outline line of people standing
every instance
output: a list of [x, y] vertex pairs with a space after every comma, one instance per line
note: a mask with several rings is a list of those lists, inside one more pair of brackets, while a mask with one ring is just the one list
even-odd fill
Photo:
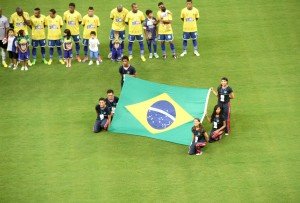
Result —
[[[100, 56], [99, 41], [92, 44], [90, 42], [92, 37], [91, 31], [97, 37], [97, 31], [100, 25], [99, 17], [95, 15], [93, 6], [88, 8], [88, 13], [82, 18], [81, 14], [75, 9], [75, 4], [70, 2], [69, 7], [62, 17], [57, 14], [55, 9], [50, 9], [48, 16], [43, 15], [38, 7], [34, 9], [34, 15], [31, 16], [20, 8], [16, 7], [16, 12], [11, 15], [9, 22], [7, 18], [2, 15], [2, 9], [0, 9], [0, 46], [2, 49], [2, 63], [4, 67], [8, 66], [5, 59], [5, 51], [9, 46], [9, 56], [11, 60], [9, 67], [17, 66], [16, 61], [22, 61], [30, 66], [36, 64], [38, 47], [41, 47], [42, 63], [51, 65], [53, 61], [54, 49], [56, 46], [60, 64], [64, 64], [73, 58], [72, 49], [74, 48], [66, 45], [71, 42], [75, 44], [76, 58], [78, 62], [86, 62], [88, 59], [88, 50], [95, 52], [94, 55], [90, 54], [90, 59], [96, 58], [96, 63], [103, 62]], [[138, 5], [134, 2], [131, 6], [131, 11], [129, 11], [121, 5], [111, 11], [110, 18], [113, 20], [110, 33], [110, 43], [109, 47], [110, 51], [108, 58], [119, 62], [124, 53], [124, 43], [126, 36], [126, 25], [128, 25], [128, 52], [129, 60], [133, 59], [133, 42], [138, 41], [140, 49], [140, 58], [146, 62], [144, 50], [144, 35], [145, 33], [149, 54], [149, 58], [159, 58], [157, 51], [156, 40], [160, 42], [163, 60], [167, 58], [165, 42], [169, 42], [173, 58], [177, 58], [175, 50], [173, 30], [172, 29], [173, 15], [171, 11], [167, 9], [163, 2], [158, 3], [159, 10], [155, 19], [152, 11], [148, 9], [146, 12], [147, 17], [145, 18], [144, 13], [138, 9]], [[182, 9], [180, 18], [183, 20], [183, 52], [181, 56], [186, 55], [187, 40], [192, 39], [194, 47], [194, 55], [199, 56], [197, 49], [197, 21], [199, 18], [199, 11], [192, 4], [192, 0], [186, 0], [187, 5], [186, 8]], [[84, 54], [83, 60], [80, 56], [80, 43], [81, 39], [80, 32], [80, 25], [83, 26], [82, 42]], [[26, 40], [28, 45], [21, 47], [12, 38], [19, 38], [17, 42]], [[32, 30], [31, 40], [32, 54], [29, 49], [30, 42], [28, 28]], [[46, 43], [49, 48], [49, 61], [46, 60]], [[64, 34], [63, 39], [61, 34], [71, 32], [71, 39]], [[15, 34], [8, 35], [9, 29], [13, 29]], [[62, 33], [61, 30], [65, 22], [66, 30]], [[154, 53], [152, 54], [152, 45], [154, 49]], [[11, 47], [16, 46], [16, 51]], [[91, 59], [89, 65], [93, 64]], [[47, 29], [47, 37], [46, 36], [46, 27]], [[12, 40], [8, 40], [9, 36]], [[64, 56], [63, 53], [61, 47], [64, 51]], [[19, 48], [26, 48], [24, 50]], [[70, 62], [67, 66], [69, 68]], [[20, 33], [21, 29], [23, 33]]]

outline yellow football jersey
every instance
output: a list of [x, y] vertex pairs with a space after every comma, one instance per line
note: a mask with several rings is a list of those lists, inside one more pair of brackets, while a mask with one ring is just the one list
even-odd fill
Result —
[[197, 20], [195, 19], [199, 18], [199, 13], [198, 9], [194, 8], [193, 8], [190, 10], [187, 9], [187, 8], [183, 8], [181, 12], [181, 18], [185, 19], [183, 20], [183, 32], [196, 32], [197, 30]]
[[58, 15], [57, 15], [53, 18], [52, 18], [49, 16], [46, 17], [45, 25], [48, 26], [48, 35], [47, 39], [50, 40], [60, 40], [61, 38], [62, 33], [61, 32], [61, 27], [63, 24], [62, 17]]
[[[164, 24], [160, 21], [159, 25], [158, 34], [173, 34], [172, 28], [171, 24]], [[172, 15], [170, 11], [166, 10], [165, 12], [159, 11], [157, 13], [157, 19], [160, 20], [161, 20], [162, 17], [164, 21], [165, 20], [172, 20]]]
[[[16, 12], [12, 14], [10, 18], [10, 23], [13, 24], [15, 33], [17, 36], [17, 34], [19, 30], [23, 30], [25, 31], [25, 35], [28, 35], [28, 28], [26, 24], [25, 25], [23, 17], [18, 15], [17, 12]], [[30, 17], [28, 13], [27, 12], [23, 12], [23, 14], [26, 20], [30, 20]]]
[[83, 21], [82, 20], [82, 17], [80, 13], [76, 11], [75, 11], [72, 13], [69, 12], [69, 10], [65, 12], [64, 15], [63, 19], [66, 23], [66, 29], [68, 29], [70, 30], [72, 35], [78, 35], [80, 34], [79, 29], [79, 22]]
[[145, 19], [143, 12], [139, 11], [136, 12], [138, 13], [134, 13], [131, 11], [126, 15], [125, 22], [128, 22], [129, 28], [129, 34], [132, 35], [139, 35], [143, 34], [142, 23]]
[[123, 8], [122, 12], [118, 12], [117, 8], [116, 8], [112, 10], [110, 14], [110, 18], [113, 19], [112, 28], [110, 29], [117, 31], [121, 31], [125, 30], [125, 25], [126, 27], [125, 21], [124, 23], [127, 13], [128, 15], [128, 10], [125, 8]]
[[90, 16], [86, 15], [83, 17], [82, 24], [84, 27], [83, 35], [83, 39], [89, 39], [90, 37], [90, 35], [91, 31], [95, 31], [97, 35], [97, 27], [101, 26], [100, 25], [100, 21], [98, 17], [99, 16], [94, 15], [93, 17], [88, 17]]
[[35, 40], [40, 40], [45, 39], [45, 23], [46, 17], [44, 15], [40, 15], [40, 17], [38, 18], [33, 15], [32, 17], [31, 15], [30, 21], [32, 28], [32, 39]]

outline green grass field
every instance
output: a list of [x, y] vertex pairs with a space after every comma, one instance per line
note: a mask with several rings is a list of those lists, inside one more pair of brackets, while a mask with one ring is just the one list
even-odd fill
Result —
[[[120, 91], [118, 68], [120, 64], [110, 62], [107, 58], [99, 67], [73, 62], [72, 69], [67, 69], [56, 61], [50, 66], [39, 63], [26, 72], [16, 71], [1, 66], [0, 71], [0, 140], [0, 202], [191, 202], [300, 202], [300, 197], [298, 193], [300, 189], [299, 135], [298, 130], [300, 109], [296, 102], [300, 99], [299, 93], [300, 11], [300, 1], [295, 0], [261, 1], [218, 0], [220, 1], [194, 1], [194, 6], [199, 9], [201, 17], [199, 21], [199, 49], [201, 56], [197, 58], [193, 55], [191, 41], [188, 47], [189, 54], [185, 58], [161, 60], [153, 59], [143, 63], [138, 57], [139, 46], [134, 43], [134, 60], [130, 63], [136, 67], [139, 78], [172, 85], [191, 87], [217, 87], [222, 76], [227, 76], [236, 96], [232, 103], [232, 134], [219, 142], [207, 145], [201, 157], [186, 155], [189, 147], [147, 138], [106, 132], [98, 134], [92, 132], [95, 116], [94, 107], [99, 96], [105, 96], [107, 88], [113, 88], [118, 96]], [[89, 5], [93, 5], [101, 21], [100, 33], [101, 55], [106, 58], [108, 51], [108, 37], [111, 24], [109, 17], [109, 11], [120, 3], [129, 9], [131, 1], [108, 2], [103, 0], [89, 1], [75, 1], [78, 11], [85, 14]], [[68, 7], [69, 2], [57, 1], [2, 1], [3, 15], [9, 17], [17, 5], [32, 15], [34, 7], [40, 6], [44, 15], [54, 6], [60, 16]], [[182, 50], [180, 10], [185, 6], [185, 1], [165, 0], [165, 4], [173, 13], [176, 51], [179, 55]], [[143, 12], [150, 7], [156, 14], [158, 2], [139, 0], [139, 7]], [[216, 102], [216, 98], [211, 94], [209, 105], [209, 113]], [[208, 131], [212, 126], [205, 120], [204, 124]], [[168, 45], [167, 50], [170, 57], [170, 50]], [[181, 95], [188, 99], [189, 95]]]

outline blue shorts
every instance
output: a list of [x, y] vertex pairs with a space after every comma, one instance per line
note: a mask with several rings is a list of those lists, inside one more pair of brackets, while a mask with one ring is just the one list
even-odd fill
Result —
[[64, 58], [67, 59], [72, 59], [73, 57], [72, 49], [70, 50], [64, 50]]
[[54, 46], [58, 47], [61, 47], [62, 46], [62, 42], [59, 38], [59, 40], [48, 40], [48, 47], [56, 47]]
[[72, 35], [73, 40], [75, 43], [79, 43], [80, 39], [81, 39], [80, 36], [81, 35]]
[[88, 46], [89, 44], [89, 39], [83, 39], [82, 42], [83, 47], [84, 46]]
[[[126, 35], [125, 34], [125, 30], [123, 31], [117, 31], [119, 32], [119, 36], [124, 42]], [[114, 31], [116, 31], [111, 29], [110, 34], [110, 40], [113, 40], [114, 38]]]
[[190, 38], [194, 40], [195, 39], [197, 39], [198, 33], [196, 32], [183, 32], [183, 39], [185, 40], [189, 40]]
[[30, 52], [28, 48], [27, 52], [23, 53], [19, 50], [18, 53], [18, 60], [20, 61], [29, 60]]
[[130, 42], [134, 42], [135, 40], [139, 41], [143, 41], [144, 40], [144, 36], [142, 34], [140, 35], [130, 35], [129, 33], [128, 37], [128, 41]]
[[174, 38], [173, 34], [158, 34], [158, 41], [167, 41], [167, 42], [175, 40], [174, 39]]
[[91, 61], [93, 58], [98, 59], [99, 57], [99, 51], [93, 52], [95, 51], [90, 51], [90, 57]]
[[32, 46], [35, 48], [39, 46], [40, 44], [40, 47], [45, 47], [46, 45], [46, 40], [44, 39], [42, 40], [32, 40]]

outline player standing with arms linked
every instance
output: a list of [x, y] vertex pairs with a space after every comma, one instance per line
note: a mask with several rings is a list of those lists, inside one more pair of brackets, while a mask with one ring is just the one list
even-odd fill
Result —
[[71, 32], [72, 37], [76, 47], [76, 57], [78, 62], [81, 62], [81, 59], [79, 55], [80, 53], [80, 33], [79, 26], [82, 22], [82, 17], [80, 13], [75, 10], [75, 5], [74, 3], [70, 3], [69, 6], [69, 10], [64, 13], [63, 20], [65, 21], [66, 25], [66, 29], [69, 29]]
[[111, 58], [112, 56], [113, 46], [112, 41], [113, 41], [115, 37], [114, 36], [115, 31], [118, 31], [119, 33], [119, 37], [120, 37], [122, 41], [121, 46], [121, 51], [122, 55], [120, 56], [123, 56], [124, 50], [125, 32], [125, 19], [128, 12], [128, 10], [121, 5], [119, 5], [119, 6], [111, 11], [110, 16], [110, 17], [113, 21], [110, 33], [110, 54], [109, 52], [108, 58]]
[[145, 57], [144, 56], [144, 46], [143, 42], [144, 38], [143, 33], [143, 28], [142, 24], [145, 19], [144, 13], [138, 10], [138, 6], [136, 3], [132, 3], [132, 11], [131, 11], [127, 14], [125, 19], [125, 23], [129, 25], [129, 33], [128, 37], [129, 43], [128, 47], [129, 55], [129, 60], [131, 60], [133, 58], [132, 53], [133, 43], [136, 39], [139, 42], [141, 59], [142, 61], [146, 61]]
[[179, 56], [183, 56], [187, 54], [186, 47], [187, 49], [187, 40], [192, 39], [194, 48], [194, 53], [196, 56], [200, 56], [199, 52], [198, 54], [197, 39], [198, 34], [197, 31], [197, 21], [199, 18], [199, 12], [197, 8], [193, 7], [192, 2], [192, 0], [187, 0], [187, 4], [186, 8], [182, 9], [181, 14], [181, 19], [183, 22], [183, 53]]
[[62, 17], [58, 15], [56, 15], [56, 10], [54, 9], [50, 9], [49, 14], [50, 15], [46, 17], [46, 21], [45, 24], [48, 28], [48, 35], [47, 37], [48, 41], [48, 45], [50, 54], [50, 58], [48, 62], [48, 66], [52, 64], [54, 49], [55, 45], [57, 47], [57, 51], [59, 56], [59, 62], [64, 65], [64, 61], [62, 59], [62, 52], [61, 45], [62, 47], [61, 34], [61, 30], [63, 23]]
[[47, 64], [47, 62], [45, 58], [46, 52], [45, 45], [46, 45], [45, 26], [46, 17], [45, 16], [40, 14], [40, 8], [35, 8], [34, 10], [34, 14], [30, 19], [30, 23], [31, 23], [29, 27], [32, 29], [32, 50], [33, 60], [32, 65], [35, 65], [36, 61], [36, 50], [39, 45], [41, 47], [42, 59], [43, 63], [46, 64]]
[[161, 47], [163, 55], [163, 59], [166, 59], [167, 55], [166, 54], [165, 46], [165, 42], [169, 42], [172, 53], [172, 57], [177, 60], [177, 56], [175, 52], [175, 47], [173, 42], [174, 38], [171, 24], [172, 22], [172, 13], [168, 10], [166, 8], [163, 3], [164, 2], [160, 2], [159, 1], [158, 6], [160, 10], [157, 13], [157, 21], [159, 22], [158, 37], [158, 41], [162, 42], [161, 43]]
[[[84, 48], [84, 58], [82, 61], [82, 62], [86, 62], [88, 59], [88, 49], [90, 36], [92, 31], [95, 32], [96, 36], [95, 36], [97, 39], [97, 30], [100, 25], [100, 21], [98, 16], [94, 15], [94, 8], [90, 6], [88, 9], [88, 14], [83, 17], [82, 24], [84, 28], [83, 35], [83, 41], [82, 41]], [[99, 55], [97, 59], [98, 63], [101, 62], [102, 62], [102, 60]]]

